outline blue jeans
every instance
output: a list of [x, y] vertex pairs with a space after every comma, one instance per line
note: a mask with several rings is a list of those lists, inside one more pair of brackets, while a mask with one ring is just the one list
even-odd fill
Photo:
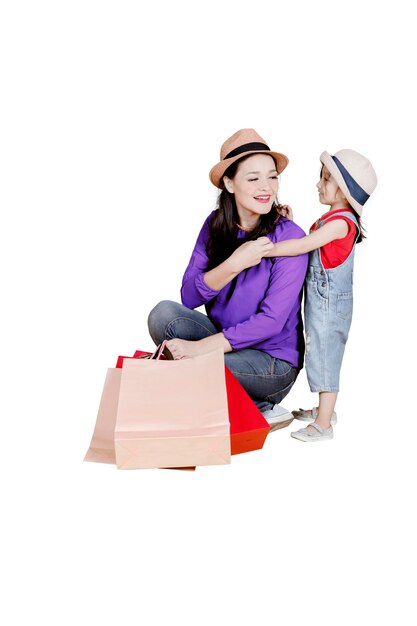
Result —
[[[274, 404], [281, 402], [291, 389], [298, 374], [298, 370], [288, 363], [259, 350], [251, 349], [243, 349], [224, 354], [226, 365], [262, 412], [272, 408]], [[167, 339], [179, 338], [186, 340], [198, 340], [219, 332], [207, 316], [200, 312], [189, 309], [175, 302], [166, 300], [159, 303], [149, 314], [148, 322], [149, 332], [156, 345]]]

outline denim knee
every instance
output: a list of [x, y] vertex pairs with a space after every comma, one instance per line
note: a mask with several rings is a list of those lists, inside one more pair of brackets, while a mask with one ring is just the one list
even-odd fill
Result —
[[285, 387], [281, 389], [277, 392], [273, 394], [271, 394], [267, 397], [267, 401], [271, 403], [272, 405], [280, 403], [290, 391], [294, 384], [296, 376], [295, 376], [294, 380], [288, 383]]
[[181, 305], [173, 301], [167, 300], [163, 300], [154, 307], [149, 314], [148, 319], [148, 324], [149, 334], [156, 343], [160, 343], [165, 338], [165, 330], [167, 326], [178, 314], [178, 309]]

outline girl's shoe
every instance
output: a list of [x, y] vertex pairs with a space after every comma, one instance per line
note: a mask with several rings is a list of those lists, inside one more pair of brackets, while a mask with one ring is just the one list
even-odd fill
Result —
[[[296, 419], [307, 422], [311, 422], [316, 421], [318, 408], [314, 406], [311, 411], [309, 410], [305, 410], [301, 408], [297, 411], [293, 411], [292, 414], [294, 417]], [[331, 425], [337, 424], [337, 415], [334, 411], [331, 418]]]
[[[311, 442], [329, 440], [333, 438], [333, 430], [332, 426], [326, 429], [323, 428], [318, 424], [314, 422], [307, 427], [291, 433], [292, 437], [304, 442]], [[309, 430], [312, 428], [313, 430]]]

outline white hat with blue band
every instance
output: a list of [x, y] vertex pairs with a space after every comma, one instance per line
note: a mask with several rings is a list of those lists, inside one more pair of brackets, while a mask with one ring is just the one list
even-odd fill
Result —
[[369, 160], [358, 152], [348, 149], [344, 149], [332, 155], [325, 151], [321, 154], [320, 161], [327, 167], [331, 174], [336, 180], [340, 188], [351, 205], [360, 216], [361, 216], [363, 207], [377, 185], [377, 179], [376, 174]]

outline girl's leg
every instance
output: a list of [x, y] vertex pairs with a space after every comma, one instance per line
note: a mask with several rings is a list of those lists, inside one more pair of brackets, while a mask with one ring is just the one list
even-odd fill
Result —
[[319, 404], [317, 408], [311, 409], [301, 409], [293, 412], [294, 417], [303, 421], [315, 422], [327, 429], [326, 423], [330, 425], [336, 423], [336, 414], [334, 413], [334, 409], [337, 398], [337, 392], [319, 392]]
[[156, 345], [167, 339], [172, 339], [176, 338], [188, 340], [198, 340], [214, 334], [218, 332], [207, 316], [202, 313], [189, 309], [180, 304], [173, 301], [166, 300], [158, 303], [150, 313], [148, 319], [148, 323], [149, 333]]
[[331, 420], [334, 410], [337, 398], [337, 392], [319, 392], [319, 400], [318, 413], [317, 417], [315, 421], [318, 425], [325, 429], [329, 428], [331, 424]]

